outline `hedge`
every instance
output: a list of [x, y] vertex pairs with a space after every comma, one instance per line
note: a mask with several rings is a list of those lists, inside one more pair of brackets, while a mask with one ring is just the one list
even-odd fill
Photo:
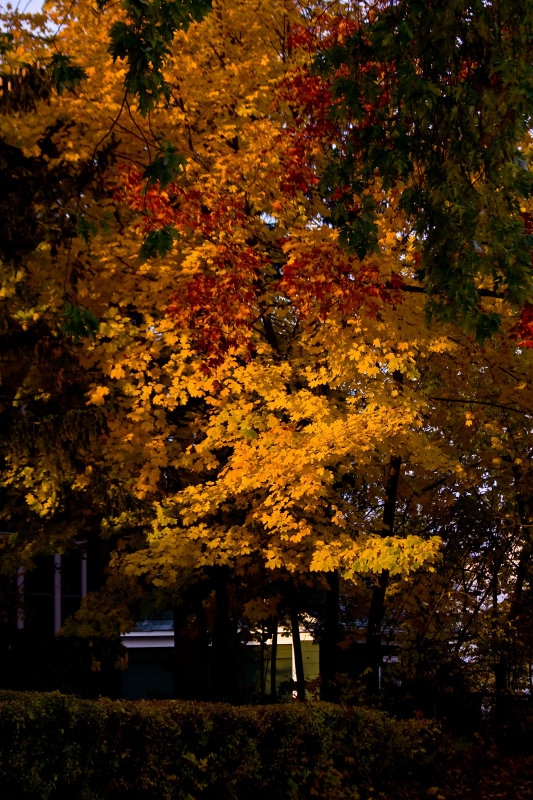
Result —
[[435, 770], [443, 767], [440, 732], [433, 723], [423, 720], [398, 721], [376, 710], [318, 703], [234, 707], [230, 705], [175, 701], [144, 701], [84, 700], [58, 693], [24, 693], [0, 692], [0, 784], [3, 800], [175, 800], [216, 800], [293, 800], [316, 797], [343, 800], [380, 796], [389, 797], [406, 785], [429, 784], [436, 779]]

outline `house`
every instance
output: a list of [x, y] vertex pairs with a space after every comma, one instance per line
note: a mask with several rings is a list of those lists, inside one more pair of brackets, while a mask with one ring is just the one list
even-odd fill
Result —
[[[139, 621], [135, 630], [122, 635], [122, 642], [127, 652], [127, 667], [123, 673], [122, 693], [125, 698], [138, 699], [145, 697], [172, 697], [174, 693], [174, 682], [172, 658], [174, 646], [173, 619], [169, 616], [156, 619]], [[261, 641], [248, 641], [243, 648], [241, 690], [243, 696], [268, 698], [272, 691], [272, 638]], [[296, 677], [294, 648], [290, 632], [280, 628], [276, 649], [275, 681], [276, 693], [282, 697], [291, 695]], [[300, 634], [305, 677], [308, 682], [319, 678], [319, 648], [308, 631], [301, 629]]]
[[[79, 551], [66, 555], [57, 554], [39, 558], [37, 567], [29, 573], [19, 568], [15, 580], [4, 580], [2, 588], [4, 596], [4, 619], [0, 621], [4, 651], [0, 660], [0, 686], [13, 688], [60, 689], [85, 694], [108, 694], [132, 699], [174, 697], [174, 622], [171, 614], [139, 621], [135, 629], [122, 635], [120, 642], [90, 642], [57, 636], [66, 619], [76, 612], [85, 596], [94, 586], [86, 552], [81, 545]], [[272, 690], [272, 639], [250, 641], [243, 644], [239, 685], [243, 697], [268, 699]], [[275, 689], [278, 696], [290, 697], [296, 676], [293, 642], [289, 631], [280, 629], [276, 650]], [[319, 677], [319, 648], [308, 631], [302, 629], [300, 633], [305, 676], [309, 682]]]

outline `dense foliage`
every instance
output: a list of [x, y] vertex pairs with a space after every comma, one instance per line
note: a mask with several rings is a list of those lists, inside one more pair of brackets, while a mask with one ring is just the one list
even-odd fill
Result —
[[343, 136], [336, 142], [323, 183], [333, 201], [332, 220], [341, 227], [347, 245], [361, 255], [376, 246], [376, 218], [383, 210], [376, 202], [353, 208], [352, 195], [367, 195], [378, 174], [386, 191], [394, 185], [400, 191], [400, 204], [417, 235], [417, 276], [428, 293], [428, 310], [443, 320], [456, 320], [476, 331], [482, 339], [496, 329], [500, 315], [483, 307], [480, 276], [490, 276], [490, 287], [517, 304], [531, 298], [531, 233], [528, 222], [519, 215], [532, 192], [531, 177], [523, 151], [523, 142], [531, 126], [533, 77], [531, 51], [533, 7], [529, 1], [435, 0], [431, 3], [403, 0], [381, 3], [356, 21], [345, 40], [320, 48], [317, 60], [322, 72], [333, 77], [332, 106]]
[[398, 722], [380, 712], [327, 705], [260, 707], [236, 707], [182, 702], [130, 703], [104, 700], [84, 701], [56, 694], [4, 694], [0, 699], [0, 776], [5, 800], [65, 798], [69, 796], [87, 800], [117, 799], [124, 797], [135, 800], [192, 798], [293, 798], [308, 796], [350, 798], [399, 791], [406, 785], [428, 784], [437, 777], [434, 771], [439, 758], [439, 730], [429, 722]]
[[[343, 656], [364, 637], [367, 693], [377, 694], [386, 637], [401, 651], [400, 665], [387, 670], [415, 695], [450, 690], [524, 691], [531, 682], [532, 374], [531, 240], [529, 2], [433, 2], [431, 15], [417, 2], [361, 4], [242, 0], [204, 3], [56, 1], [37, 16], [3, 13], [0, 172], [8, 193], [1, 202], [6, 231], [1, 244], [2, 428], [2, 570], [15, 608], [18, 569], [31, 573], [41, 555], [86, 551], [100, 570], [82, 609], [64, 630], [88, 637], [117, 635], [145, 613], [172, 608], [178, 641], [193, 641], [195, 685], [215, 697], [236, 697], [237, 650], [247, 639], [305, 622], [322, 646], [323, 697], [358, 696], [361, 686]], [[206, 675], [206, 651], [211, 645], [215, 667]], [[178, 693], [194, 690], [177, 680]], [[428, 323], [427, 304], [438, 312]]]

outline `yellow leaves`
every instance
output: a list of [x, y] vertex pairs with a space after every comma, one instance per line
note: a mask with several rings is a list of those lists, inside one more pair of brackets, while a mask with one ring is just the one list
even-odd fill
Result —
[[429, 353], [438, 353], [453, 352], [457, 347], [457, 345], [451, 341], [447, 336], [442, 336], [438, 337], [431, 338], [428, 344], [427, 348]]
[[230, 392], [234, 394], [238, 395], [242, 393], [243, 389], [242, 385], [237, 381], [231, 378], [227, 378], [224, 382], [224, 385], [227, 391], [226, 394], [226, 398]]
[[6, 300], [7, 299], [15, 296], [17, 291], [17, 287], [24, 278], [24, 274], [22, 270], [12, 271], [7, 272], [3, 270], [2, 272], [7, 274], [2, 274], [2, 282], [0, 286], [0, 299]]
[[239, 541], [240, 543], [238, 556], [244, 556], [252, 554], [254, 551], [253, 542], [252, 545], [247, 538], [243, 538], [239, 537]]
[[339, 569], [342, 562], [341, 543], [336, 541], [328, 542], [318, 539], [316, 543], [316, 548], [310, 564], [310, 570], [314, 572], [327, 572]]
[[111, 378], [116, 379], [124, 378], [126, 373], [122, 364], [115, 364], [110, 371], [109, 374]]
[[358, 346], [355, 346], [349, 351], [348, 356], [351, 361], [355, 362], [358, 371], [361, 375], [365, 375], [369, 377], [374, 377], [380, 375], [380, 368], [374, 353], [365, 353], [364, 349]]
[[26, 503], [32, 511], [42, 517], [52, 513], [57, 509], [58, 503], [58, 496], [56, 488], [53, 481], [49, 479], [44, 479], [38, 484], [34, 484], [32, 491], [26, 493], [25, 498]]
[[92, 478], [93, 474], [93, 469], [92, 465], [88, 465], [82, 473], [78, 475], [71, 485], [73, 490], [82, 490], [87, 488], [91, 483]]
[[370, 338], [373, 330], [369, 329], [367, 341], [361, 331], [351, 336], [345, 355], [358, 374], [370, 378], [382, 378], [395, 372], [401, 373], [404, 379], [413, 380], [418, 377], [418, 371], [416, 367], [416, 342], [396, 341], [391, 337], [390, 332], [382, 332], [383, 338]]
[[334, 504], [332, 506], [332, 515], [331, 522], [336, 526], [343, 529], [347, 527], [348, 522], [345, 514]]
[[[211, 412], [203, 427], [204, 438], [188, 450], [197, 470], [218, 468], [212, 451], [224, 445], [228, 450], [225, 464], [214, 481], [203, 481], [196, 487], [189, 486], [174, 497], [185, 536], [196, 538], [214, 530], [212, 520], [226, 509], [229, 499], [247, 511], [247, 522], [238, 529], [229, 526], [220, 535], [226, 552], [236, 556], [260, 553], [268, 565], [283, 565], [288, 569], [330, 569], [346, 563], [346, 550], [351, 556], [353, 524], [334, 491], [335, 475], [351, 470], [354, 463], [363, 465], [366, 475], [374, 462], [377, 478], [382, 472], [380, 450], [400, 436], [396, 446], [405, 449], [408, 439], [401, 447], [402, 432], [406, 426], [418, 424], [416, 411], [410, 408], [408, 399], [398, 395], [399, 412], [391, 415], [389, 406], [368, 399], [363, 407], [355, 396], [341, 401], [336, 396], [313, 392], [308, 386], [313, 384], [313, 348], [300, 374], [286, 364], [280, 365], [271, 360], [268, 351], [246, 366], [227, 363], [218, 375], [219, 390], [209, 401]], [[317, 530], [329, 531], [334, 540], [346, 535], [350, 544], [337, 552], [331, 542], [324, 548]], [[317, 369], [324, 383], [323, 350]], [[359, 556], [359, 565], [371, 562], [370, 554]], [[304, 374], [306, 384], [295, 389]], [[390, 380], [385, 370], [382, 381]], [[411, 563], [417, 561], [411, 552]], [[206, 564], [213, 557], [208, 553]]]
[[[149, 125], [188, 158], [187, 171], [159, 197], [181, 233], [167, 257], [139, 265], [136, 255], [146, 223], [128, 207], [94, 202], [85, 211], [99, 224], [87, 259], [80, 238], [78, 297], [87, 297], [101, 321], [99, 335], [82, 356], [92, 383], [87, 402], [104, 408], [113, 395], [100, 457], [127, 492], [141, 499], [154, 518], [147, 551], [140, 558], [145, 567], [151, 559], [157, 581], [174, 580], [178, 569], [253, 556], [271, 568], [325, 571], [340, 568], [350, 575], [386, 570], [404, 575], [433, 559], [438, 541], [381, 536], [375, 513], [366, 517], [354, 499], [363, 481], [374, 509], [383, 502], [385, 468], [393, 451], [413, 468], [404, 483], [414, 495], [444, 467], [465, 482], [466, 469], [436, 434], [443, 424], [429, 398], [460, 378], [454, 358], [465, 353], [438, 328], [425, 330], [421, 300], [412, 293], [394, 306], [375, 298], [395, 274], [414, 282], [412, 245], [396, 195], [380, 218], [379, 253], [360, 261], [338, 247], [338, 232], [326, 225], [317, 192], [281, 193], [288, 124], [295, 125], [293, 110], [272, 105], [273, 93], [295, 64], [280, 54], [287, 25], [302, 20], [298, 3], [223, 0], [203, 22], [177, 34], [166, 69], [174, 98], [170, 106], [153, 111]], [[233, 245], [242, 254], [248, 247], [262, 257], [250, 302], [253, 357], [229, 351], [208, 375], [194, 346], [194, 329], [181, 330], [164, 314], [171, 294], [183, 292], [199, 276], [219, 286], [241, 262], [227, 263]], [[67, 51], [88, 71], [87, 91], [53, 101], [52, 115], [60, 111], [76, 124], [56, 142], [65, 159], [90, 156], [117, 115], [123, 96], [123, 69], [112, 68], [106, 50], [109, 27], [121, 5], [95, 18], [88, 3], [78, 3], [60, 34]], [[153, 133], [133, 111], [116, 118], [117, 151], [131, 163], [144, 164]], [[467, 411], [462, 432], [463, 408], [441, 412], [469, 442], [473, 433], [488, 437], [488, 427]], [[47, 119], [43, 115], [36, 130], [19, 133], [29, 151], [36, 147]], [[63, 292], [65, 258], [58, 267], [44, 250], [37, 256], [58, 274]], [[353, 281], [359, 292], [349, 314], [340, 308]], [[41, 514], [45, 500], [28, 485], [27, 499]], [[83, 492], [93, 478], [88, 470], [75, 478], [72, 486]], [[17, 280], [1, 284], [0, 296], [15, 297]], [[308, 287], [310, 282], [325, 301], [317, 313]], [[315, 168], [324, 156], [315, 144], [307, 155]], [[107, 218], [120, 221], [120, 233], [104, 231]], [[385, 197], [378, 180], [373, 188], [377, 200]], [[42, 313], [57, 304], [51, 291]], [[502, 436], [496, 437], [495, 453], [502, 453]], [[190, 295], [200, 308], [206, 297]], [[282, 292], [279, 281], [293, 270]], [[272, 323], [273, 335], [266, 335], [266, 320]], [[521, 380], [515, 389], [521, 393], [528, 383]]]
[[404, 538], [391, 536], [385, 538], [374, 536], [363, 537], [351, 550], [347, 550], [341, 555], [346, 577], [354, 577], [356, 573], [372, 573], [376, 574], [383, 570], [388, 570], [391, 575], [405, 575], [433, 561], [438, 555], [441, 541], [439, 537], [433, 536], [427, 539], [411, 535]]
[[136, 495], [140, 498], [144, 498], [148, 495], [157, 492], [158, 484], [160, 477], [160, 469], [157, 465], [146, 462], [141, 468], [135, 489]]
[[405, 364], [405, 359], [401, 358], [393, 353], [389, 353], [386, 357], [387, 369], [391, 372], [397, 371], [401, 373], [403, 372]]
[[88, 398], [88, 403], [95, 405], [104, 405], [106, 396], [110, 393], [109, 387], [104, 386], [98, 386], [90, 391]]
[[279, 549], [269, 548], [266, 549], [264, 556], [265, 564], [267, 569], [273, 570], [278, 569], [285, 566], [285, 559]]

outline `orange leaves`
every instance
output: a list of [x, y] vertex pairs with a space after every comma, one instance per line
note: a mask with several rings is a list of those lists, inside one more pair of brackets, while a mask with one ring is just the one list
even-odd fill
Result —
[[[104, 455], [154, 520], [149, 538], [150, 556], [170, 571], [250, 558], [268, 567], [302, 571], [340, 569], [350, 574], [385, 569], [404, 575], [435, 555], [436, 542], [383, 536], [381, 528], [385, 467], [396, 452], [411, 472], [400, 490], [420, 498], [425, 482], [457, 466], [452, 447], [436, 435], [440, 424], [429, 394], [460, 380], [449, 340], [441, 329], [427, 331], [418, 294], [406, 292], [417, 270], [412, 233], [399, 206], [400, 188], [386, 191], [377, 176], [359, 197], [350, 181], [327, 200], [318, 191], [318, 179], [338, 148], [351, 147], [357, 159], [359, 129], [339, 126], [330, 82], [308, 69], [315, 43], [340, 41], [358, 28], [359, 20], [328, 14], [302, 14], [299, 3], [224, 1], [201, 24], [179, 34], [166, 70], [172, 96], [166, 108], [155, 110], [149, 122], [125, 115], [116, 126], [118, 159], [127, 164], [114, 172], [116, 213], [122, 227], [108, 238], [95, 236], [93, 261], [106, 279], [83, 287], [90, 294], [96, 291], [105, 310], [99, 336], [90, 354], [95, 375], [91, 400], [109, 411], [109, 432]], [[380, 209], [374, 248], [359, 257], [340, 247], [330, 216], [333, 205], [343, 202], [346, 215], [359, 216], [367, 198]], [[163, 187], [157, 182], [144, 191], [141, 165], [159, 137], [168, 144], [166, 153], [183, 154], [187, 168]], [[141, 266], [136, 258], [143, 235], [169, 226], [174, 233], [168, 249]], [[364, 108], [362, 126], [371, 124], [380, 105], [388, 102], [386, 74], [382, 94]], [[527, 308], [519, 341], [531, 335], [532, 315]]]
[[252, 350], [251, 333], [253, 324], [258, 315], [257, 300], [257, 279], [263, 266], [261, 257], [253, 249], [229, 245], [218, 245], [209, 261], [208, 271], [194, 275], [170, 297], [171, 304], [166, 311], [178, 326], [190, 330], [199, 351], [207, 355], [207, 366], [214, 366], [231, 347], [249, 354]]
[[258, 248], [254, 249], [246, 243], [246, 218], [244, 212], [244, 199], [236, 193], [227, 194], [227, 186], [220, 192], [201, 192], [194, 187], [171, 185], [163, 192], [154, 187], [143, 192], [140, 172], [134, 168], [122, 171], [117, 197], [128, 201], [131, 207], [143, 214], [143, 225], [148, 231], [169, 224], [177, 231], [179, 255], [167, 256], [172, 262], [181, 260], [182, 269], [176, 269], [176, 288], [169, 297], [168, 313], [178, 328], [188, 330], [199, 352], [207, 356], [207, 367], [212, 368], [230, 348], [249, 354], [252, 350], [251, 337], [252, 325], [259, 315], [257, 297], [260, 285], [260, 277], [268, 266], [268, 260]]
[[304, 50], [312, 54], [319, 48], [329, 48], [339, 44], [359, 30], [361, 21], [354, 16], [347, 17], [333, 11], [324, 11], [308, 24], [298, 24], [291, 27], [288, 38], [288, 45], [289, 51], [295, 48]]
[[399, 298], [392, 288], [388, 288], [380, 278], [378, 269], [371, 261], [363, 263], [338, 247], [334, 236], [330, 234], [322, 239], [307, 237], [289, 239], [284, 248], [289, 258], [283, 269], [283, 276], [279, 283], [280, 290], [288, 297], [303, 317], [316, 316], [322, 319], [335, 315], [344, 319], [354, 316], [374, 316], [383, 303], [398, 302]]
[[[316, 189], [328, 150], [339, 137], [338, 123], [329, 114], [334, 107], [330, 84], [309, 70], [311, 42], [340, 41], [358, 28], [360, 21], [332, 12], [302, 17], [295, 7], [290, 9], [291, 23], [287, 58], [280, 63], [279, 54], [269, 43], [279, 10], [276, 4], [261, 22], [268, 28], [241, 29], [242, 19], [233, 20], [233, 9], [222, 16], [224, 26], [237, 25], [242, 47], [229, 47], [211, 17], [201, 23], [220, 58], [213, 60], [212, 50], [199, 51], [205, 45], [197, 30], [180, 34], [180, 47], [195, 64], [211, 64], [213, 93], [206, 93], [207, 73], [199, 85], [175, 75], [179, 90], [175, 105], [157, 120], [172, 151], [184, 153], [188, 169], [163, 189], [157, 184], [142, 188], [141, 171], [135, 167], [121, 168], [115, 197], [139, 215], [136, 229], [143, 233], [171, 228], [174, 239], [166, 256], [157, 248], [166, 269], [173, 271], [176, 277], [165, 308], [178, 329], [187, 331], [207, 371], [222, 363], [224, 356], [234, 351], [247, 360], [266, 339], [271, 347], [280, 347], [279, 333], [298, 320], [307, 325], [334, 315], [343, 319], [356, 315], [375, 316], [384, 303], [399, 302], [399, 294], [387, 283], [394, 269], [384, 276], [381, 266], [369, 260], [364, 263], [340, 250], [331, 228], [323, 221], [327, 211]], [[234, 87], [233, 75], [242, 75], [251, 53], [263, 47], [257, 70], [246, 72], [246, 83]], [[227, 48], [232, 57], [219, 55]]]
[[[369, 400], [364, 408], [356, 401], [348, 403], [339, 398], [334, 403], [325, 395], [303, 386], [316, 368], [312, 350], [306, 354], [304, 372], [286, 363], [276, 366], [266, 353], [258, 354], [251, 363], [231, 367], [228, 358], [218, 370], [218, 383], [209, 402], [212, 412], [203, 425], [204, 438], [190, 449], [199, 475], [207, 468], [213, 469], [213, 453], [224, 453], [223, 459], [214, 469], [215, 478], [185, 489], [168, 502], [175, 505], [182, 524], [174, 529], [176, 537], [197, 543], [200, 529], [211, 532], [218, 540], [217, 558], [239, 557], [244, 541], [246, 553], [259, 556], [268, 568], [283, 567], [289, 570], [348, 568], [356, 553], [355, 541], [365, 542], [367, 533], [364, 515], [343, 494], [341, 476], [358, 464], [370, 480], [371, 474], [380, 483], [381, 461], [378, 453], [394, 440], [399, 448], [407, 425], [416, 423], [416, 415], [398, 398], [398, 412], [392, 415], [390, 408]], [[239, 516], [243, 521], [238, 530], [228, 526], [222, 534], [220, 519], [231, 508], [229, 520]], [[209, 548], [200, 559], [200, 563], [212, 563], [213, 553]], [[411, 563], [407, 556], [400, 569]]]
[[533, 304], [526, 302], [522, 311], [520, 321], [511, 328], [510, 335], [517, 342], [519, 346], [524, 347], [533, 348]]

